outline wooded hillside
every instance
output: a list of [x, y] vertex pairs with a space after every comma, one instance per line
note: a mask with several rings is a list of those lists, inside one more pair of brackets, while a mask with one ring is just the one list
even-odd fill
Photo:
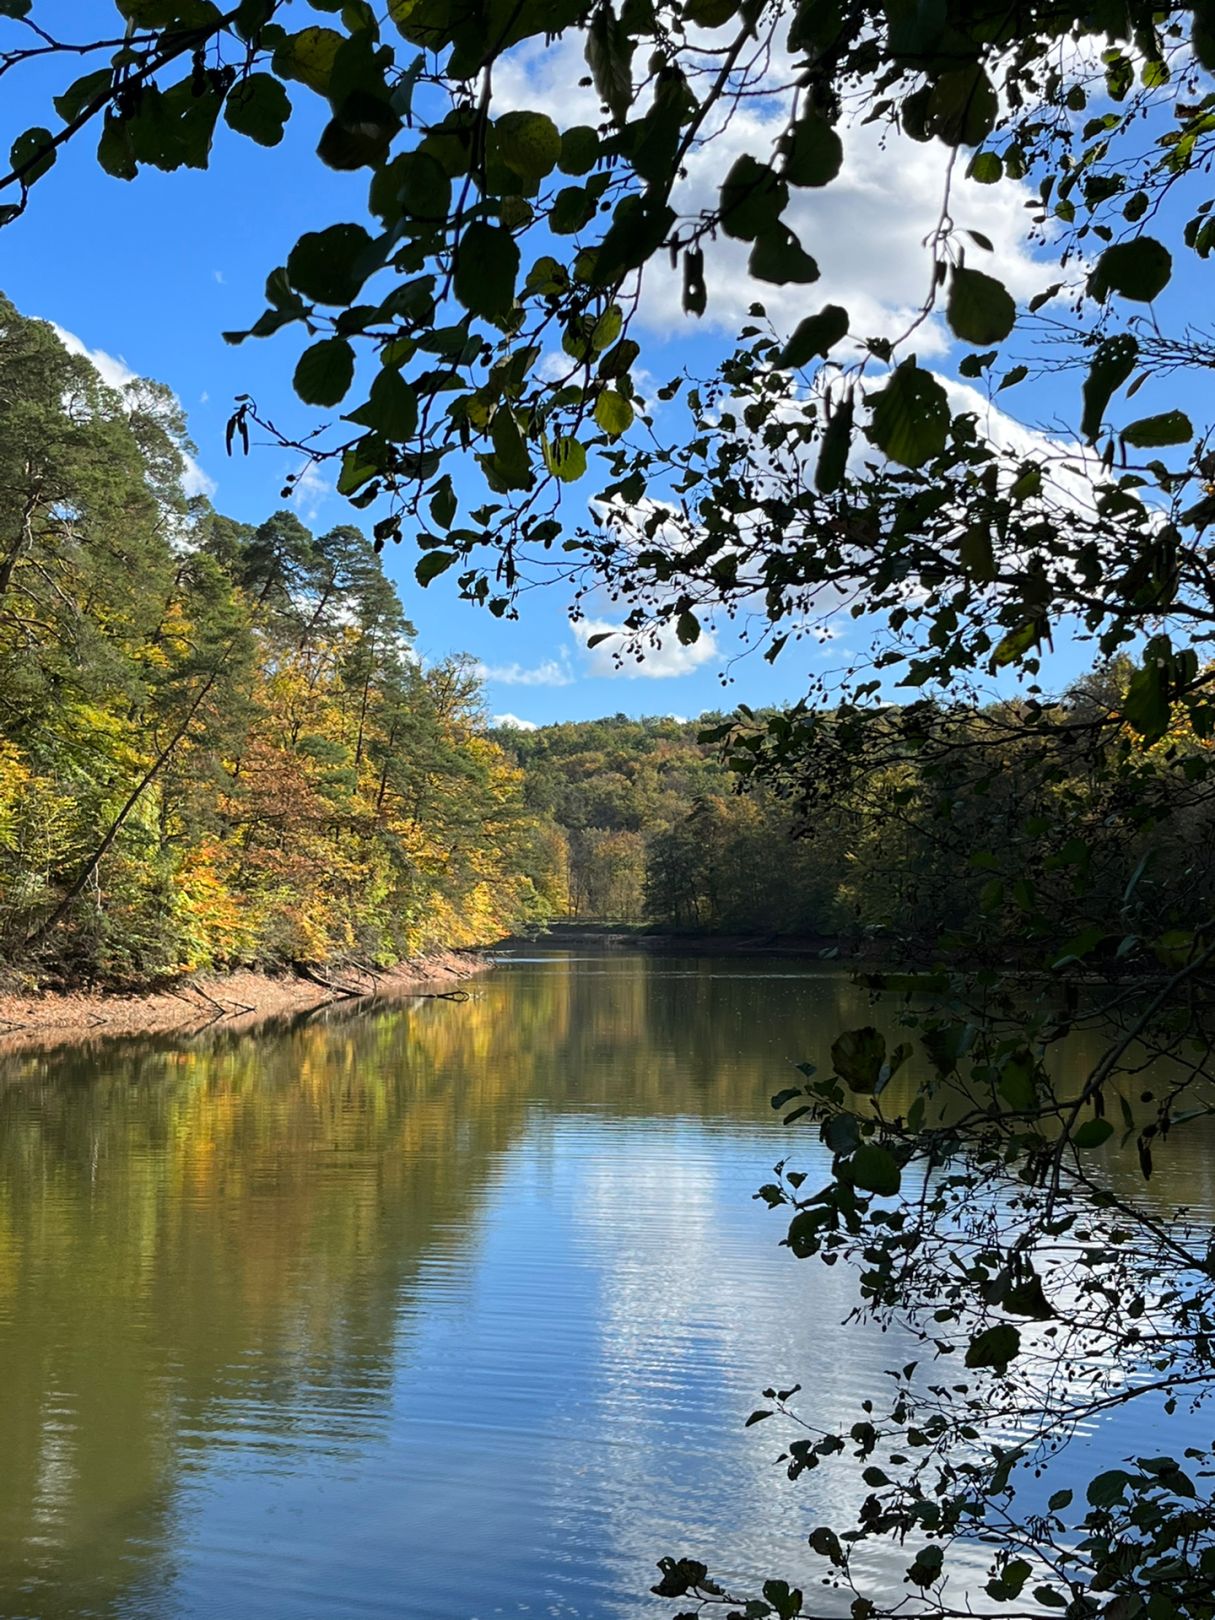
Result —
[[369, 540], [349, 524], [316, 536], [288, 509], [256, 525], [233, 521], [183, 490], [187, 429], [171, 393], [141, 380], [118, 392], [106, 386], [88, 360], [68, 353], [52, 329], [0, 301], [0, 960], [64, 978], [138, 982], [188, 969], [348, 958], [383, 964], [434, 946], [488, 941], [544, 913], [522, 865], [530, 834], [518, 770], [486, 735], [472, 664], [456, 659], [423, 669], [412, 649], [412, 628]]

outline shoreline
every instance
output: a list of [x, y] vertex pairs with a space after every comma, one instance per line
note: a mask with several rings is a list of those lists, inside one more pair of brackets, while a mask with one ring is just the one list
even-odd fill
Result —
[[31, 1048], [76, 1045], [90, 1041], [157, 1035], [194, 1035], [211, 1028], [244, 1033], [271, 1019], [338, 1006], [457, 993], [463, 981], [493, 965], [488, 951], [434, 951], [384, 970], [340, 969], [274, 974], [252, 970], [188, 975], [170, 985], [139, 992], [92, 989], [0, 993], [0, 1057]]
[[512, 936], [500, 942], [494, 949], [519, 949], [535, 947], [557, 950], [572, 947], [609, 951], [628, 950], [657, 954], [747, 956], [796, 956], [822, 959], [828, 966], [835, 960], [854, 962], [863, 960], [857, 943], [826, 935], [724, 934], [682, 933], [621, 926], [558, 923], [534, 936]]

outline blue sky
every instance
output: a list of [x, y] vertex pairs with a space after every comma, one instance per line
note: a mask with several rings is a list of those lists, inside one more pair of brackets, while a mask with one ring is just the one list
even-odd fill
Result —
[[[209, 172], [143, 172], [129, 185], [99, 170], [90, 140], [70, 147], [34, 190], [27, 214], [0, 234], [0, 286], [22, 311], [52, 320], [87, 345], [171, 386], [183, 402], [217, 508], [241, 519], [258, 520], [276, 507], [291, 459], [278, 448], [256, 446], [248, 459], [224, 456], [224, 429], [235, 394], [250, 393], [284, 431], [308, 431], [317, 415], [294, 400], [289, 380], [301, 345], [296, 331], [231, 348], [220, 333], [249, 325], [263, 307], [262, 283], [303, 231], [362, 216], [366, 178], [328, 172], [314, 156], [321, 104], [300, 86], [284, 144], [269, 152], [220, 128]], [[533, 723], [611, 713], [696, 715], [706, 709], [792, 700], [805, 691], [808, 677], [866, 641], [863, 628], [844, 620], [832, 646], [791, 645], [774, 668], [755, 655], [732, 661], [740, 648], [729, 625], [690, 656], [672, 648], [631, 677], [613, 673], [606, 655], [587, 652], [567, 621], [568, 591], [560, 585], [527, 593], [518, 622], [500, 622], [458, 600], [445, 578], [423, 592], [412, 579], [416, 553], [409, 544], [389, 548], [385, 558], [428, 659], [466, 650], [486, 665], [488, 709]], [[935, 216], [946, 151], [902, 142], [884, 154], [867, 131], [847, 138], [844, 173], [825, 193], [801, 194], [801, 235], [823, 266], [823, 280], [810, 288], [760, 289], [787, 327], [833, 298], [853, 310], [854, 331], [897, 327], [924, 283], [923, 235]], [[688, 366], [705, 373], [728, 348], [730, 333], [757, 290], [729, 255], [742, 245], [726, 244], [709, 266], [710, 316], [700, 324], [679, 313], [677, 279], [657, 268], [643, 303], [643, 364], [656, 379]], [[1018, 297], [1027, 297], [1051, 278], [1024, 248], [1025, 198], [1015, 187], [955, 183], [954, 210], [959, 224], [979, 227], [996, 242], [996, 269]], [[564, 124], [595, 113], [577, 106], [573, 39], [522, 60], [497, 81], [495, 92], [516, 103], [550, 108]], [[5, 139], [32, 123], [55, 123], [48, 104], [60, 75], [39, 70], [5, 80]], [[303, 518], [323, 529], [352, 516], [325, 474], [295, 497]], [[1040, 423], [1076, 415], [1077, 376], [1021, 399]], [[949, 374], [960, 352], [937, 320], [922, 333], [921, 357]], [[755, 104], [721, 140], [742, 146], [765, 138], [763, 106]], [[1065, 646], [1055, 664], [1059, 680], [1088, 663], [1087, 653]], [[89, 8], [76, 1], [59, 9], [86, 30]], [[719, 176], [729, 159], [717, 152], [711, 172]], [[692, 171], [687, 185], [693, 200], [699, 177]]]

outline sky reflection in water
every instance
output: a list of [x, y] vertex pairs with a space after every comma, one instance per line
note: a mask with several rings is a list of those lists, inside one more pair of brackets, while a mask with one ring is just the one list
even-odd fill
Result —
[[[807, 1529], [847, 1508], [848, 1472], [826, 1467], [794, 1486], [772, 1462], [781, 1445], [775, 1423], [743, 1428], [764, 1384], [802, 1382], [815, 1422], [841, 1421], [909, 1347], [840, 1325], [852, 1298], [846, 1273], [797, 1263], [778, 1244], [782, 1224], [750, 1196], [791, 1144], [767, 1105], [794, 1060], [822, 1057], [838, 1028], [874, 1016], [843, 976], [776, 962], [531, 954], [477, 982], [470, 1003], [431, 1002], [331, 1016], [260, 1036], [130, 1044], [5, 1060], [0, 1085], [0, 1616], [337, 1620], [337, 1616], [661, 1616], [671, 1607], [646, 1595], [660, 1553], [698, 1554], [720, 1571], [810, 1576]], [[1091, 1437], [1076, 1468], [1135, 1446], [1138, 1436], [1114, 1428]], [[1196, 1154], [1190, 1198], [1210, 1205], [1208, 1160]], [[817, 1153], [809, 1136], [796, 1139], [801, 1162]]]

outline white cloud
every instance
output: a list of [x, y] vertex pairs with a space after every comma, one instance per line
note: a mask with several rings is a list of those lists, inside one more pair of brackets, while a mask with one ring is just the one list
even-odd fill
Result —
[[[898, 336], [916, 316], [919, 298], [928, 292], [933, 258], [924, 241], [940, 217], [951, 155], [941, 143], [917, 143], [869, 124], [841, 129], [845, 158], [838, 179], [822, 189], [793, 188], [784, 218], [819, 265], [821, 278], [813, 284], [777, 286], [753, 280], [746, 271], [750, 245], [722, 238], [706, 252], [707, 322], [733, 331], [756, 300], [764, 305], [779, 330], [790, 331], [797, 321], [832, 301], [848, 309], [853, 337]], [[986, 253], [964, 237], [969, 263], [980, 263], [1004, 281], [1015, 298], [1024, 299], [1040, 289], [1045, 273], [1025, 249], [1027, 189], [1011, 183], [985, 187], [965, 178], [958, 168], [950, 188], [950, 212], [960, 230], [976, 229], [992, 241], [995, 253]], [[772, 118], [746, 108], [689, 164], [687, 181], [675, 200], [682, 213], [713, 206], [722, 176], [737, 155], [768, 153], [784, 125], [783, 110]], [[669, 331], [681, 319], [681, 277], [655, 265], [643, 297], [643, 316], [656, 328]], [[936, 316], [917, 331], [915, 345], [921, 355], [943, 352], [951, 340]]]
[[504, 685], [562, 687], [573, 684], [576, 678], [570, 665], [568, 652], [562, 648], [557, 658], [548, 659], [536, 666], [524, 666], [516, 662], [500, 665], [478, 663], [477, 673], [481, 679]]
[[90, 349], [78, 336], [53, 322], [48, 322], [68, 353], [88, 359], [106, 385], [120, 391], [136, 380], [136, 374], [123, 359], [116, 357], [101, 349]]
[[[87, 359], [106, 385], [122, 393], [140, 379], [123, 358], [114, 356], [102, 349], [91, 349], [75, 334], [52, 321], [49, 324], [68, 353]], [[212, 497], [218, 489], [217, 483], [202, 467], [192, 453], [182, 450], [183, 467], [182, 485], [187, 497], [203, 496]]]
[[218, 491], [218, 484], [201, 466], [195, 458], [188, 453], [183, 453], [184, 468], [182, 482], [186, 495], [192, 497], [201, 495], [210, 498]]
[[311, 521], [316, 519], [322, 505], [331, 493], [331, 486], [323, 476], [317, 463], [309, 460], [295, 476], [292, 485], [291, 503], [305, 520]]
[[217, 269], [212, 272], [214, 280], [218, 285], [224, 285], [225, 283], [224, 271]]
[[527, 732], [539, 730], [538, 724], [509, 713], [490, 716], [490, 726], [495, 727]]
[[[925, 242], [938, 223], [948, 186], [950, 215], [969, 260], [1001, 278], [1018, 300], [1040, 290], [1046, 268], [1026, 248], [1028, 187], [1008, 181], [986, 187], [964, 176], [965, 154], [959, 156], [950, 175], [951, 152], [940, 142], [917, 143], [882, 124], [840, 124], [845, 159], [838, 178], [824, 188], [793, 188], [784, 218], [819, 265], [821, 278], [813, 284], [779, 286], [751, 279], [746, 268], [751, 245], [723, 237], [705, 242], [708, 309], [699, 325], [734, 332], [754, 301], [764, 303], [778, 330], [789, 331], [799, 319], [833, 301], [850, 310], [852, 335], [896, 337], [909, 325], [930, 285], [933, 255]], [[770, 155], [787, 122], [790, 95], [783, 89], [797, 78], [788, 59], [774, 59], [764, 78], [772, 95], [751, 95], [690, 154], [671, 201], [679, 215], [691, 218], [716, 205], [720, 184], [736, 158], [746, 152], [762, 160]], [[601, 116], [595, 91], [578, 83], [588, 75], [577, 35], [570, 33], [555, 45], [534, 43], [513, 52], [495, 70], [494, 98], [502, 105], [549, 111], [563, 128], [578, 121], [597, 125]], [[699, 323], [682, 313], [682, 275], [657, 259], [646, 272], [639, 319], [663, 336], [694, 334]], [[914, 342], [921, 356], [942, 352], [951, 340], [939, 316], [921, 326]], [[992, 241], [994, 253], [985, 252], [961, 233], [975, 229]]]
[[[697, 641], [687, 645], [680, 643], [673, 631], [643, 633], [637, 638], [622, 625], [601, 618], [588, 617], [571, 623], [571, 632], [585, 649], [589, 672], [595, 676], [662, 679], [681, 677], [720, 656], [715, 632], [703, 628]], [[587, 648], [588, 641], [599, 636], [611, 638]]]

